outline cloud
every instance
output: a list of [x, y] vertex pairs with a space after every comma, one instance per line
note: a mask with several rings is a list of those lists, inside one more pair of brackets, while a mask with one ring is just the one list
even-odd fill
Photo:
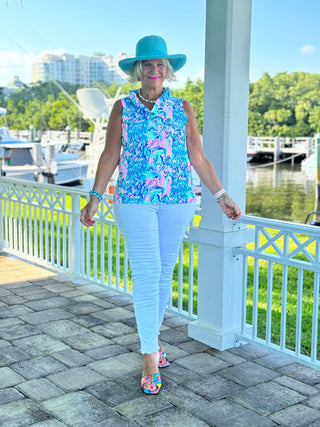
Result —
[[305, 45], [300, 48], [300, 53], [305, 54], [313, 53], [316, 49], [317, 48], [313, 45]]
[[0, 51], [0, 87], [5, 86], [11, 81], [14, 76], [19, 76], [22, 81], [27, 84], [31, 82], [31, 71], [33, 62], [40, 58], [43, 54], [56, 54], [60, 55], [65, 53], [65, 49], [45, 50], [38, 55], [24, 51], [21, 48], [21, 52], [13, 51]]
[[60, 49], [49, 50], [45, 50], [43, 51], [35, 58], [36, 60], [41, 59], [42, 56], [47, 54], [56, 55], [61, 55], [66, 53], [65, 49], [60, 48]]
[[34, 55], [30, 54], [20, 53], [12, 51], [0, 51], [0, 67], [3, 68], [12, 68], [10, 67], [16, 68], [31, 64], [34, 59]]
[[0, 51], [0, 86], [5, 86], [16, 74], [20, 77], [23, 82], [29, 83], [31, 80], [31, 71], [32, 63], [36, 57], [33, 54], [21, 53], [13, 51]]

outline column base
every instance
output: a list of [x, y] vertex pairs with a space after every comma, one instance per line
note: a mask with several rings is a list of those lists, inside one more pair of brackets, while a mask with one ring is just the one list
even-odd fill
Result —
[[207, 328], [195, 321], [196, 322], [189, 323], [188, 328], [188, 336], [198, 341], [208, 345], [213, 348], [221, 351], [236, 347], [240, 344], [237, 335], [239, 332], [239, 330], [234, 330], [223, 333]]

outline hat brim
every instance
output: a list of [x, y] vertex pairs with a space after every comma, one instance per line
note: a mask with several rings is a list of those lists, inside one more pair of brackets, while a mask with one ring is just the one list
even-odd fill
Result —
[[160, 58], [158, 57], [160, 56], [155, 56], [153, 57], [149, 55], [147, 56], [142, 56], [131, 58], [127, 58], [120, 60], [118, 64], [121, 70], [127, 74], [129, 74], [129, 71], [134, 64], [136, 62], [140, 60], [155, 59], [168, 59], [172, 67], [174, 72], [178, 71], [180, 69], [185, 65], [187, 59], [185, 54], [177, 54], [175, 55], [168, 55], [164, 57]]

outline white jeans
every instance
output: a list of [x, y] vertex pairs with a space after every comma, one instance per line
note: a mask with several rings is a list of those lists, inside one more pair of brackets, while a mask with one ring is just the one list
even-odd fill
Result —
[[115, 219], [124, 237], [127, 246], [133, 281], [133, 301], [142, 353], [153, 353], [159, 349], [158, 338], [164, 314], [172, 288], [172, 275], [184, 234], [195, 213], [196, 202], [182, 204], [162, 204], [157, 205], [145, 204], [114, 204], [114, 213]]

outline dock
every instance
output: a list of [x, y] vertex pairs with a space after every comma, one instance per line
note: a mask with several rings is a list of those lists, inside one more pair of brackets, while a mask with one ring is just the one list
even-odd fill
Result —
[[247, 143], [247, 153], [256, 158], [254, 160], [265, 157], [270, 157], [274, 162], [284, 158], [292, 158], [301, 156], [305, 158], [309, 157], [315, 148], [315, 138], [309, 137], [298, 137], [294, 138], [286, 137], [260, 137], [248, 136]]
[[[247, 153], [256, 154], [262, 156], [272, 156], [275, 161], [286, 156], [301, 155], [305, 157], [309, 157], [315, 147], [315, 137], [298, 137], [292, 138], [288, 137], [248, 136], [247, 141]], [[67, 141], [67, 131], [57, 131], [49, 130], [42, 132], [39, 131], [35, 133], [35, 138], [45, 141], [56, 142]], [[93, 132], [85, 132], [73, 131], [69, 133], [71, 141], [75, 141], [82, 142], [85, 146], [90, 145], [93, 141]], [[9, 135], [28, 141], [30, 140], [30, 130], [10, 130]]]

